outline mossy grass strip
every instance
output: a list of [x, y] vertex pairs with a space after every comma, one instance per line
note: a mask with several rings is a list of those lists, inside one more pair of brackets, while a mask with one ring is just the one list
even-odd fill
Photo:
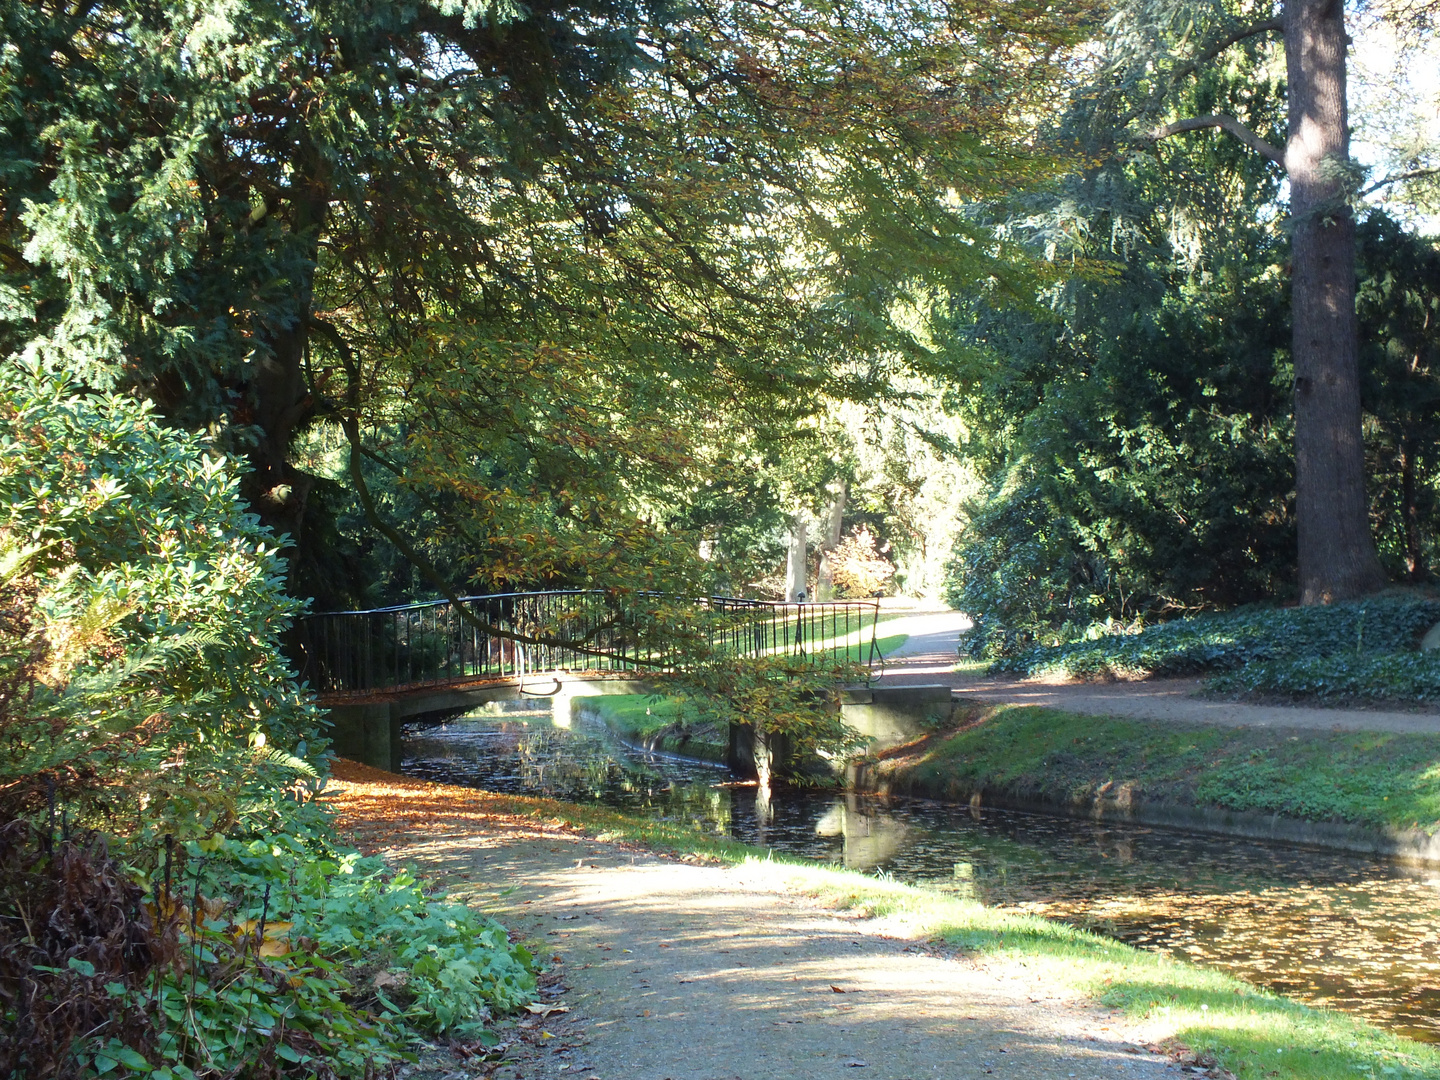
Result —
[[890, 788], [959, 799], [978, 791], [1041, 803], [1082, 804], [1123, 793], [1150, 801], [1382, 828], [1434, 830], [1440, 823], [1440, 735], [1372, 732], [1213, 727], [1165, 721], [1083, 715], [1030, 706], [1001, 706], [972, 715], [970, 725], [948, 736], [942, 734], [907, 757], [894, 761]]
[[851, 872], [785, 863], [773, 872], [789, 885], [828, 903], [881, 920], [885, 933], [943, 941], [979, 957], [1020, 962], [1050, 985], [1066, 988], [1163, 1029], [1167, 1038], [1208, 1056], [1243, 1080], [1264, 1077], [1300, 1080], [1351, 1080], [1355, 1077], [1440, 1077], [1440, 1049], [1385, 1032], [1354, 1017], [1305, 1005], [1255, 987], [1229, 975], [1141, 950], [1043, 918], [999, 911], [922, 888], [873, 879]]

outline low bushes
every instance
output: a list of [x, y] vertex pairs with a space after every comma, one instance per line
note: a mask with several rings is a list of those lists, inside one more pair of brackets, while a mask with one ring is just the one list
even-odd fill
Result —
[[1216, 689], [1294, 695], [1426, 700], [1440, 696], [1440, 659], [1416, 651], [1421, 636], [1440, 621], [1440, 600], [1379, 598], [1357, 603], [1287, 609], [1247, 608], [1224, 614], [1203, 615], [1152, 626], [1133, 634], [1112, 634], [1052, 647], [1033, 647], [994, 662], [991, 671], [1033, 676], [1058, 674], [1081, 679], [1128, 678], [1226, 673], [1215, 682]]
[[423, 890], [413, 878], [337, 848], [328, 813], [316, 804], [326, 765], [320, 715], [292, 673], [279, 641], [299, 605], [285, 594], [279, 544], [239, 500], [236, 472], [203, 438], [170, 430], [133, 398], [83, 392], [60, 379], [17, 364], [0, 367], [0, 1012], [0, 1072], [26, 1080], [94, 1076], [262, 1080], [284, 1077], [374, 1077], [389, 1071], [419, 1037], [442, 1036], [485, 1042], [488, 1017], [526, 1004], [535, 987], [530, 957], [499, 926]]
[[1291, 697], [1408, 701], [1423, 702], [1440, 700], [1440, 652], [1367, 652], [1336, 655], [1253, 661], [1234, 671], [1214, 676], [1209, 683], [1210, 689], [1218, 693], [1245, 693]]
[[422, 890], [409, 873], [388, 874], [380, 861], [333, 851], [284, 835], [244, 842], [220, 836], [170, 849], [161, 864], [144, 868], [122, 862], [96, 834], [69, 840], [14, 821], [0, 835], [0, 884], [5, 889], [0, 932], [0, 996], [10, 1027], [0, 1044], [0, 1070], [17, 1077], [150, 1076], [163, 1080], [214, 1077], [373, 1077], [403, 1059], [416, 1033], [495, 1043], [484, 1022], [495, 1012], [514, 1011], [535, 997], [533, 959], [499, 925]]
[[224, 915], [209, 922], [229, 932], [259, 933], [266, 926], [262, 951], [336, 964], [367, 973], [368, 982], [360, 997], [384, 1017], [403, 1019], [410, 1027], [432, 1034], [478, 1036], [491, 1010], [511, 1012], [534, 1000], [533, 959], [523, 947], [511, 944], [504, 928], [464, 907], [428, 893], [408, 870], [390, 874], [380, 860], [333, 850], [316, 853], [294, 837], [282, 835], [244, 841], [219, 836], [186, 845], [199, 890], [225, 897]]

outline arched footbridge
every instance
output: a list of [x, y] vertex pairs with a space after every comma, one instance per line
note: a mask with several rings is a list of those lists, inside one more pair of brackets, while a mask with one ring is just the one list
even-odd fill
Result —
[[603, 694], [663, 692], [667, 679], [697, 655], [721, 653], [753, 657], [787, 656], [828, 666], [846, 663], [862, 670], [862, 677], [845, 691], [845, 718], [883, 743], [896, 743], [913, 725], [893, 723], [879, 714], [934, 712], [949, 708], [949, 689], [922, 687], [872, 688], [884, 666], [877, 642], [879, 604], [873, 601], [787, 603], [718, 596], [686, 601], [654, 594], [619, 595], [601, 590], [555, 590], [477, 596], [360, 611], [335, 611], [307, 615], [296, 621], [297, 657], [301, 675], [329, 713], [336, 752], [382, 768], [399, 768], [400, 727], [411, 719], [465, 710], [492, 701], [532, 697], [553, 698], [556, 722], [568, 724], [573, 698]]

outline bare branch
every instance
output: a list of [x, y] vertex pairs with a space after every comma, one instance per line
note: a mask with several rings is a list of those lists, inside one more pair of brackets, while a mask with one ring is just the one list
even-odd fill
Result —
[[1250, 130], [1233, 117], [1222, 115], [1206, 115], [1173, 122], [1154, 129], [1148, 134], [1151, 140], [1158, 141], [1180, 133], [1209, 128], [1220, 128], [1268, 159], [1284, 168], [1284, 152]]
[[1390, 185], [1408, 180], [1440, 175], [1440, 168], [1425, 168], [1412, 170], [1391, 176], [1377, 182], [1361, 190], [1358, 195], [1362, 198]]

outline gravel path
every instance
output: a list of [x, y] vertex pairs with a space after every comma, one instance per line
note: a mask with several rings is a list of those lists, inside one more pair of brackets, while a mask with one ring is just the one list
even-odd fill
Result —
[[483, 793], [427, 784], [348, 766], [335, 788], [348, 828], [384, 815], [386, 802], [448, 806], [423, 811], [403, 832], [388, 826], [369, 847], [460, 884], [454, 894], [495, 915], [523, 937], [544, 941], [552, 999], [569, 1011], [530, 1019], [494, 1076], [500, 1079], [579, 1077], [603, 1080], [784, 1080], [834, 1077], [903, 1080], [1000, 1077], [1016, 1080], [1152, 1080], [1179, 1076], [1182, 1065], [1141, 1047], [1165, 1033], [1133, 1027], [1117, 1014], [1051, 992], [1020, 964], [938, 956], [920, 943], [886, 937], [882, 927], [825, 907], [788, 889], [779, 874], [764, 867], [718, 868], [671, 861], [514, 819], [485, 821]]
[[956, 672], [958, 635], [970, 625], [967, 617], [957, 612], [921, 613], [883, 625], [883, 633], [905, 632], [911, 635], [902, 647], [887, 657], [881, 685], [947, 684], [959, 700], [1043, 706], [1078, 713], [1179, 721], [1220, 726], [1302, 729], [1440, 733], [1440, 712], [1255, 704], [1197, 697], [1203, 685], [1199, 678], [1097, 683], [992, 678], [973, 672]]

